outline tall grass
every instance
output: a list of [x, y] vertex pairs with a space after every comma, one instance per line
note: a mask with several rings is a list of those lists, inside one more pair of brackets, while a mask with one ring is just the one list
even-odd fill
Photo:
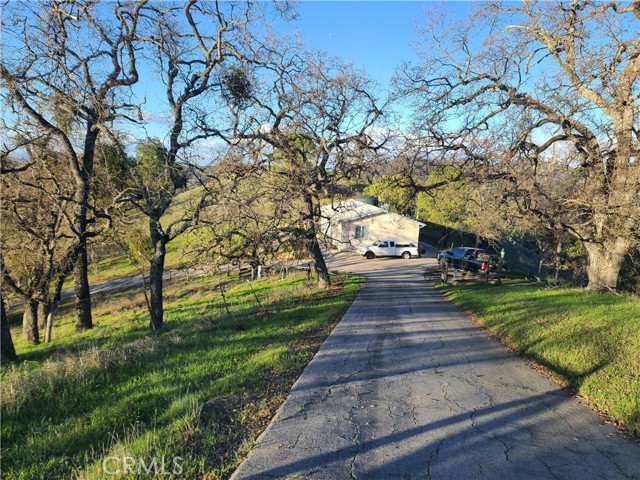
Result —
[[[358, 277], [338, 275], [335, 288], [320, 292], [303, 277], [262, 280], [251, 284], [226, 281], [227, 315], [214, 277], [170, 284], [167, 289], [165, 330], [156, 337], [146, 334], [148, 318], [135, 296], [109, 296], [98, 303], [95, 330], [79, 334], [74, 333], [72, 311], [62, 316], [56, 328], [58, 344], [33, 347], [17, 344], [22, 364], [2, 367], [2, 477], [6, 479], [29, 478], [119, 478], [104, 471], [105, 463], [114, 471], [119, 458], [141, 459], [145, 465], [166, 460], [166, 478], [172, 478], [172, 460], [179, 457], [181, 476], [203, 478], [227, 478], [262, 427], [266, 425], [290, 387], [358, 290]], [[149, 478], [149, 474], [139, 468], [126, 478]]]
[[473, 315], [475, 319], [513, 348], [547, 369], [555, 379], [565, 386], [576, 391], [594, 409], [635, 434], [640, 434], [640, 299], [636, 297], [593, 292], [570, 288], [545, 289], [528, 286], [499, 286], [444, 287], [444, 291], [454, 302]]

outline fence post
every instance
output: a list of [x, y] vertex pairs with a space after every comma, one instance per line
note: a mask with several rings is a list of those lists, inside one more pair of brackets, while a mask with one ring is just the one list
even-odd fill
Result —
[[504, 260], [505, 251], [502, 247], [501, 251], [497, 269], [498, 270], [497, 279], [497, 284], [500, 285], [502, 276], [502, 271]]
[[444, 262], [440, 265], [442, 266], [441, 277], [443, 284], [447, 284], [448, 280], [448, 263]]
[[251, 284], [250, 282], [249, 285], [249, 286], [252, 292], [257, 303], [261, 310], [265, 310], [260, 301], [256, 293]]
[[223, 300], [223, 304], [228, 315], [230, 315], [230, 312], [227, 303], [223, 285], [221, 283], [219, 277], [218, 280], [218, 286], [221, 292], [221, 293]]

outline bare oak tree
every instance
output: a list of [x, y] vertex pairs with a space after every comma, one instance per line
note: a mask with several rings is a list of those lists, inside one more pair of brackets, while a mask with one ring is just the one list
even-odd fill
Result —
[[43, 132], [53, 139], [74, 179], [72, 229], [76, 239], [74, 273], [76, 304], [76, 328], [80, 331], [93, 327], [88, 278], [87, 240], [92, 234], [90, 226], [96, 219], [89, 213], [88, 204], [96, 144], [100, 135], [108, 132], [116, 120], [138, 109], [128, 99], [126, 90], [138, 81], [135, 41], [140, 12], [147, 0], [122, 0], [111, 2], [65, 0], [9, 1], [3, 10], [3, 34], [5, 41], [0, 69], [0, 76], [3, 82], [2, 97], [11, 110], [9, 127], [14, 137], [28, 142], [36, 132]]
[[504, 192], [525, 212], [541, 218], [551, 231], [560, 229], [581, 240], [588, 255], [589, 289], [616, 289], [623, 257], [638, 243], [640, 219], [640, 165], [638, 161], [639, 129], [640, 3], [594, 2], [587, 0], [572, 0], [559, 2], [485, 3], [468, 24], [452, 24], [442, 15], [433, 14], [424, 30], [425, 48], [422, 64], [404, 69], [404, 90], [414, 102], [421, 131], [439, 149], [448, 152], [451, 161], [471, 168], [479, 176], [507, 179]]
[[300, 51], [300, 47], [277, 43], [264, 49], [262, 64], [250, 72], [254, 89], [249, 92], [249, 108], [234, 108], [236, 137], [237, 144], [246, 149], [248, 159], [261, 165], [269, 171], [268, 176], [278, 178], [270, 184], [278, 196], [289, 203], [288, 222], [281, 229], [302, 242], [313, 262], [320, 288], [330, 285], [330, 278], [319, 240], [320, 200], [330, 193], [332, 184], [362, 165], [367, 153], [384, 143], [384, 139], [374, 138], [373, 127], [382, 114], [378, 100], [371, 94], [372, 88], [369, 80], [350, 66], [339, 62], [324, 55]]
[[270, 171], [261, 165], [244, 161], [242, 150], [229, 149], [223, 155], [219, 162], [207, 171], [210, 180], [206, 187], [213, 198], [218, 197], [216, 201], [204, 211], [201, 221], [202, 228], [198, 229], [199, 241], [192, 249], [199, 255], [206, 255], [220, 267], [224, 265], [228, 274], [232, 265], [244, 266], [249, 265], [255, 273], [259, 267], [275, 260], [278, 254], [291, 250], [291, 237], [283, 230], [283, 226], [289, 222], [288, 212], [291, 208], [290, 198], [273, 188], [273, 178]]
[[200, 211], [211, 199], [206, 189], [190, 211], [179, 219], [167, 221], [163, 218], [177, 194], [186, 187], [185, 169], [191, 164], [190, 157], [202, 142], [211, 138], [225, 139], [225, 98], [241, 96], [243, 65], [253, 60], [259, 39], [251, 30], [259, 31], [261, 6], [248, 2], [211, 2], [188, 0], [181, 5], [171, 2], [153, 2], [148, 9], [149, 16], [144, 23], [144, 33], [139, 40], [153, 61], [157, 75], [165, 88], [167, 113], [167, 142], [148, 141], [140, 147], [147, 152], [140, 151], [133, 174], [135, 185], [121, 193], [117, 201], [134, 205], [147, 219], [152, 252], [149, 277], [150, 295], [150, 329], [155, 332], [161, 329], [163, 324], [163, 275], [167, 244], [198, 222]]
[[32, 144], [27, 148], [30, 168], [24, 171], [15, 170], [10, 173], [6, 172], [0, 177], [0, 186], [3, 196], [0, 212], [3, 226], [0, 236], [0, 270], [3, 287], [23, 300], [25, 305], [23, 320], [23, 335], [30, 344], [40, 343], [39, 326], [47, 326], [46, 341], [50, 341], [52, 322], [60, 297], [63, 282], [70, 273], [73, 265], [74, 244], [71, 226], [73, 207], [72, 199], [74, 187], [72, 176], [59, 162], [59, 154], [50, 150], [46, 144]]

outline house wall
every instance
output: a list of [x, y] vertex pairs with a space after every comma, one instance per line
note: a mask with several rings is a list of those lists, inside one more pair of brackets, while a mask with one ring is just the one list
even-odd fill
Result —
[[[389, 239], [394, 240], [398, 243], [406, 243], [413, 242], [417, 247], [419, 236], [419, 224], [399, 215], [385, 214], [381, 214], [376, 216], [340, 224], [341, 229], [339, 234], [333, 238], [339, 238], [348, 231], [348, 237], [352, 248], [356, 248], [362, 245], [368, 245], [379, 239]], [[364, 226], [368, 227], [368, 237], [363, 239], [355, 239], [356, 226]], [[349, 244], [342, 243], [341, 246], [336, 245], [339, 250], [344, 250], [349, 248]], [[335, 228], [334, 232], [339, 230]]]
[[349, 249], [348, 237], [344, 236], [343, 227], [341, 223], [333, 224], [327, 221], [323, 221], [321, 225], [321, 231], [324, 236], [328, 238], [330, 243], [336, 248], [341, 251]]

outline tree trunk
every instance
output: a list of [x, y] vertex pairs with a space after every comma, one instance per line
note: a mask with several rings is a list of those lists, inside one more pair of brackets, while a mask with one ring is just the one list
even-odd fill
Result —
[[308, 215], [305, 220], [305, 227], [306, 247], [314, 263], [314, 269], [316, 273], [319, 288], [325, 288], [331, 285], [330, 275], [318, 239], [316, 224], [315, 219], [320, 217], [317, 199], [316, 201], [312, 195], [305, 194], [304, 199], [307, 207]]
[[29, 344], [35, 345], [39, 344], [38, 315], [38, 311], [39, 301], [32, 299], [28, 299], [25, 303], [25, 310], [23, 316], [23, 335]]
[[0, 362], [5, 361], [11, 361], [16, 360], [17, 356], [11, 335], [10, 328], [6, 312], [4, 301], [0, 292]]
[[76, 331], [81, 332], [93, 327], [92, 319], [91, 304], [88, 276], [88, 260], [86, 242], [83, 242], [83, 244], [79, 245], [77, 251], [77, 256], [74, 263], [74, 288], [75, 298], [76, 320]]
[[322, 252], [317, 238], [314, 238], [311, 245], [311, 254], [314, 261], [314, 267], [318, 280], [318, 288], [324, 288], [329, 287], [331, 283], [329, 272]]
[[628, 252], [630, 243], [628, 240], [621, 238], [616, 238], [601, 244], [591, 243], [584, 244], [588, 254], [589, 265], [587, 269], [588, 279], [588, 289], [599, 291], [611, 291], [616, 290], [618, 281], [619, 273], [625, 254]]
[[76, 184], [74, 198], [76, 205], [74, 212], [73, 225], [77, 241], [73, 270], [74, 276], [74, 290], [76, 301], [76, 330], [80, 332], [93, 328], [88, 273], [89, 266], [87, 248], [88, 225], [87, 218], [87, 206], [89, 199], [90, 188], [93, 171], [95, 148], [99, 132], [93, 123], [88, 122], [85, 137], [81, 170], [76, 173]]
[[325, 288], [331, 285], [330, 275], [319, 243], [316, 234], [315, 227], [312, 227], [313, 230], [307, 231], [307, 249], [314, 263], [314, 269], [317, 275], [318, 285], [319, 288]]
[[46, 327], [46, 323], [50, 308], [49, 304], [46, 302], [40, 302], [38, 306], [38, 325], [40, 329], [44, 329]]
[[62, 286], [67, 274], [63, 273], [58, 279], [55, 292], [52, 299], [50, 299], [47, 317], [46, 316], [45, 335], [45, 343], [50, 343], [52, 339], [52, 330], [54, 321], [58, 311], [61, 297]]
[[155, 227], [155, 222], [150, 221], [150, 232], [152, 241], [155, 248], [153, 257], [151, 261], [150, 268], [149, 282], [150, 292], [149, 308], [150, 314], [150, 331], [157, 332], [163, 327], [163, 280], [164, 266], [166, 251], [166, 239]]
[[46, 320], [45, 331], [45, 343], [50, 343], [52, 339], [52, 333], [53, 323], [58, 310], [59, 303], [56, 301], [50, 309], [47, 316]]
[[[613, 117], [614, 133], [616, 148], [613, 162], [607, 162], [603, 186], [607, 196], [602, 203], [608, 208], [594, 213], [594, 224], [599, 242], [585, 243], [589, 261], [588, 272], [588, 290], [611, 291], [617, 289], [620, 270], [625, 256], [630, 250], [637, 226], [639, 209], [638, 198], [640, 191], [640, 167], [630, 159], [638, 154], [634, 144], [634, 108], [628, 105], [614, 113], [618, 114]], [[621, 97], [625, 100], [628, 95]]]
[[73, 250], [65, 261], [63, 270], [57, 275], [55, 288], [51, 297], [49, 297], [49, 311], [46, 319], [45, 342], [50, 343], [52, 339], [52, 330], [54, 321], [58, 311], [63, 286], [66, 279], [74, 267], [73, 256]]

